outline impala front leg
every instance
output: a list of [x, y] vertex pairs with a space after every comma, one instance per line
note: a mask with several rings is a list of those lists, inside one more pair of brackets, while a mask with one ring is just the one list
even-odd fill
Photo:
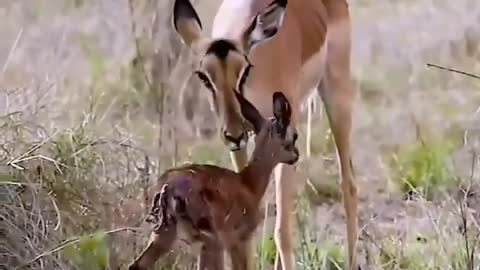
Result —
[[[346, 227], [348, 248], [349, 266], [349, 270], [355, 270], [359, 268], [357, 263], [356, 252], [358, 236], [358, 210], [357, 185], [353, 170], [351, 148], [351, 141], [352, 123], [354, 104], [356, 93], [352, 80], [350, 71], [351, 31], [350, 18], [348, 14], [348, 8], [344, 8], [332, 15], [329, 19], [329, 33], [337, 33], [335, 34], [327, 35], [328, 49], [328, 53], [325, 77], [318, 89], [324, 103], [332, 132], [334, 136], [337, 152], [341, 177], [341, 186], [346, 219]], [[341, 5], [348, 5], [344, 1]], [[335, 1], [330, 1], [331, 5]]]
[[[232, 163], [236, 172], [238, 172], [244, 168], [247, 165], [248, 159], [247, 153], [246, 146], [245, 146], [235, 151], [230, 151], [230, 155]], [[253, 248], [251, 248], [251, 243], [247, 243], [247, 246], [245, 246], [245, 257], [247, 262], [252, 262], [254, 261], [254, 257]], [[252, 270], [255, 268], [251, 268]]]
[[295, 269], [295, 262], [294, 249], [292, 241], [292, 216], [291, 216], [293, 205], [293, 196], [295, 193], [295, 186], [293, 177], [294, 175], [294, 166], [283, 164], [279, 164], [275, 169], [276, 201], [277, 213], [276, 213], [275, 236], [275, 240], [278, 251], [275, 263], [275, 270], [290, 270]]
[[326, 110], [337, 149], [337, 154], [341, 176], [341, 187], [346, 219], [346, 226], [348, 247], [349, 265], [349, 270], [356, 270], [358, 266], [356, 258], [356, 249], [358, 234], [358, 226], [357, 185], [354, 175], [351, 157], [351, 144], [350, 137], [352, 125], [352, 115], [354, 95], [353, 89], [348, 79], [335, 81], [331, 80], [327, 86], [332, 88], [327, 88], [323, 89], [322, 96], [326, 106]]

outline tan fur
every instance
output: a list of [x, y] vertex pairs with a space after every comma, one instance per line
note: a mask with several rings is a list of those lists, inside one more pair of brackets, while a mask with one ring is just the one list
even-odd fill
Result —
[[[235, 88], [241, 75], [238, 71], [250, 61], [253, 65], [244, 90], [245, 95], [265, 117], [270, 116], [272, 111], [270, 99], [274, 91], [282, 91], [292, 102], [292, 117], [293, 125], [297, 125], [300, 106], [316, 88], [323, 100], [337, 147], [342, 190], [346, 217], [349, 260], [351, 269], [356, 269], [357, 215], [357, 188], [351, 161], [351, 137], [353, 105], [356, 93], [352, 83], [350, 70], [351, 34], [350, 18], [347, 1], [343, 0], [289, 0], [284, 19], [276, 34], [251, 49], [245, 47], [246, 39], [255, 36], [249, 27], [257, 14], [269, 14], [265, 11], [272, 8], [271, 3], [280, 3], [280, 0], [223, 0], [214, 20], [211, 38], [199, 37], [197, 43], [202, 45], [190, 47], [197, 52], [199, 65], [208, 67], [208, 72], [216, 89], [218, 113], [224, 134], [240, 139], [247, 128], [238, 109], [238, 104], [231, 93]], [[275, 172], [277, 215], [275, 230], [275, 237], [280, 259], [276, 261], [276, 269], [295, 270], [295, 262], [292, 238], [292, 212], [295, 176], [293, 167], [288, 165], [279, 165]], [[205, 55], [205, 47], [221, 38], [228, 39], [237, 46], [238, 50], [228, 55], [224, 62], [218, 61], [214, 55]], [[239, 150], [232, 153], [232, 161], [239, 170], [245, 165], [246, 150], [244, 146]], [[184, 37], [180, 31], [181, 38], [188, 41], [188, 36]], [[230, 147], [232, 143], [225, 140]], [[186, 0], [175, 0], [179, 2]]]

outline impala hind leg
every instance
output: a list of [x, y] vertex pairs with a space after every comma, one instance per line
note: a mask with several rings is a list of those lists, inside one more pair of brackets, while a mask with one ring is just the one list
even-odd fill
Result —
[[152, 232], [150, 241], [146, 248], [135, 260], [129, 267], [129, 270], [146, 270], [152, 267], [157, 260], [168, 252], [169, 252], [177, 236], [176, 224], [173, 222], [165, 222], [155, 228], [154, 232]]
[[341, 175], [341, 186], [343, 198], [343, 202], [346, 215], [346, 224], [349, 261], [350, 269], [357, 269], [356, 259], [357, 226], [357, 187], [352, 165], [351, 156], [351, 143], [350, 138], [352, 126], [352, 118], [353, 104], [355, 93], [349, 77], [341, 77], [327, 76], [329, 80], [319, 87], [320, 93], [324, 102], [331, 129], [333, 134], [337, 150], [337, 157], [339, 161], [339, 167]]

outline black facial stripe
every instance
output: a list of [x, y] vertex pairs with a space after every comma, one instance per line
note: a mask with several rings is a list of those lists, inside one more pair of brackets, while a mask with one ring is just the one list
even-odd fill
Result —
[[197, 70], [195, 73], [202, 82], [207, 89], [209, 90], [212, 95], [213, 101], [214, 107], [215, 105], [215, 110], [217, 110], [217, 98], [214, 85], [213, 84], [211, 81], [210, 77], [201, 71]]
[[244, 92], [244, 85], [246, 81], [248, 78], [250, 71], [253, 66], [249, 62], [248, 65], [244, 70], [242, 73], [238, 83], [238, 90], [243, 96]]
[[225, 59], [230, 51], [235, 51], [239, 52], [235, 45], [231, 42], [222, 38], [211, 43], [209, 47], [206, 52], [206, 54], [213, 54], [219, 58], [220, 59]]

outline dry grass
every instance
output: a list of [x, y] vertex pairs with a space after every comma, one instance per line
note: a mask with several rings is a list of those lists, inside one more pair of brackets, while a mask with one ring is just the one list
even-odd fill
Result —
[[[231, 167], [227, 153], [216, 135], [215, 118], [209, 109], [206, 92], [188, 77], [190, 65], [187, 53], [172, 34], [169, 19], [170, 1], [92, 1], [37, 0], [37, 1], [0, 1], [0, 36], [0, 236], [0, 269], [122, 269], [145, 245], [149, 229], [143, 222], [145, 203], [149, 201], [146, 189], [163, 169], [186, 161], [211, 163]], [[359, 93], [356, 106], [354, 133], [354, 163], [360, 187], [361, 233], [359, 247], [363, 262], [371, 269], [480, 269], [480, 158], [480, 80], [443, 70], [425, 68], [427, 62], [480, 75], [480, 7], [475, 0], [450, 1], [446, 0], [388, 1], [380, 3], [367, 0], [351, 3], [354, 26], [353, 70]], [[297, 259], [300, 269], [340, 269], [344, 263], [344, 218], [338, 190], [338, 176], [334, 145], [319, 98], [314, 97], [309, 157], [303, 156], [299, 168], [299, 189], [296, 211], [298, 252]], [[271, 269], [276, 249], [271, 236], [274, 212], [272, 191], [267, 194], [267, 219], [258, 234], [258, 262], [261, 269]], [[194, 258], [183, 248], [175, 251], [158, 267], [162, 269], [194, 269]], [[207, 30], [212, 18], [212, 10], [219, 2], [198, 1]], [[306, 123], [302, 123], [301, 149], [306, 149]], [[196, 101], [194, 108], [184, 108], [192, 100]]]

